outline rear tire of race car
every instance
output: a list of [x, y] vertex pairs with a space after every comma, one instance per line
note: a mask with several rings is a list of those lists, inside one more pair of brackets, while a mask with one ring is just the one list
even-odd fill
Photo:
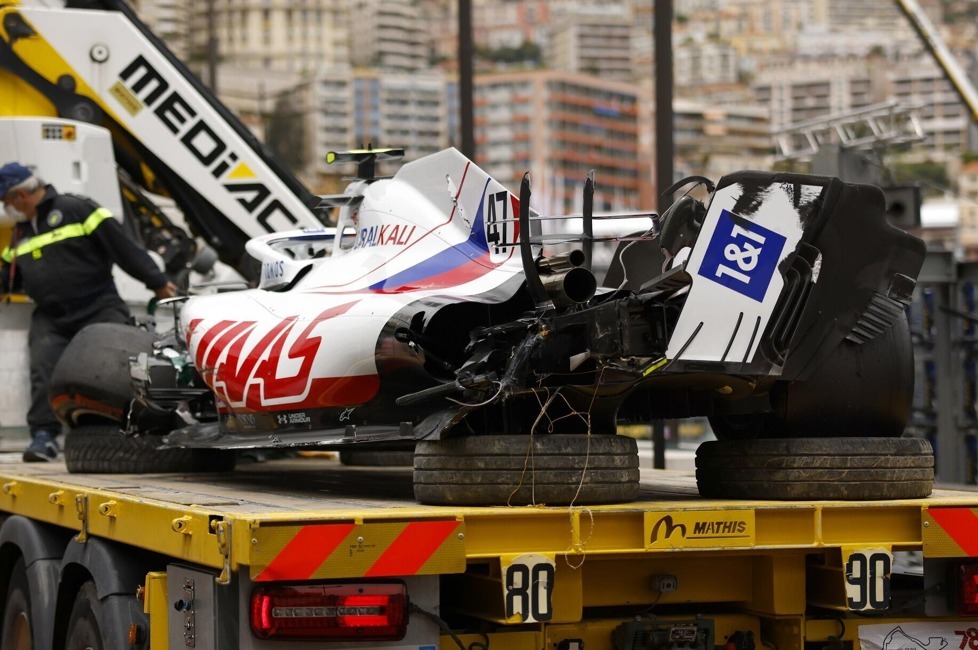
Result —
[[64, 453], [67, 470], [72, 473], [171, 473], [224, 472], [233, 470], [236, 463], [236, 452], [225, 450], [170, 448], [161, 449], [158, 437], [147, 435], [134, 437], [123, 435], [118, 426], [109, 424], [83, 426], [72, 429], [65, 438]]
[[869, 500], [923, 498], [931, 493], [934, 480], [934, 458], [930, 442], [917, 438], [812, 438], [712, 441], [701, 444], [696, 453], [696, 478], [700, 494], [705, 497], [718, 498], [777, 500]]
[[421, 441], [416, 446], [414, 460], [414, 491], [416, 500], [424, 504], [478, 506], [507, 505], [585, 505], [628, 502], [637, 498], [639, 491], [639, 472], [636, 440], [625, 436], [564, 434], [560, 435], [493, 435], [465, 436], [436, 441]]
[[143, 352], [152, 352], [155, 335], [136, 326], [113, 323], [98, 323], [86, 327], [75, 336], [66, 348], [54, 370], [49, 385], [52, 406], [59, 419], [72, 425], [78, 424], [89, 416], [95, 416], [102, 420], [121, 421], [132, 397], [129, 358]]
[[855, 437], [900, 437], [912, 410], [914, 379], [913, 349], [907, 318], [897, 318], [889, 329], [875, 338], [859, 345], [845, 340], [806, 381], [778, 382], [771, 392], [771, 400], [775, 407], [775, 413], [711, 416], [708, 422], [719, 440], [740, 440], [754, 438]]

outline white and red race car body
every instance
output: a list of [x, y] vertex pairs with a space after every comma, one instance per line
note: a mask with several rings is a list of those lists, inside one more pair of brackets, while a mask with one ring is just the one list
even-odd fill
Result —
[[[197, 370], [216, 395], [218, 407], [233, 431], [259, 430], [271, 421], [286, 428], [329, 427], [364, 421], [356, 412], [380, 394], [383, 372], [403, 392], [422, 387], [397, 380], [416, 373], [425, 362], [421, 350], [390, 335], [400, 321], [405, 328], [417, 313], [429, 319], [441, 305], [461, 302], [493, 304], [510, 300], [524, 283], [518, 248], [511, 245], [518, 239], [518, 199], [453, 148], [402, 167], [393, 178], [355, 184], [361, 198], [344, 220], [356, 229], [340, 247], [335, 240], [336, 229], [312, 229], [268, 235], [249, 242], [249, 252], [262, 262], [261, 289], [191, 298], [180, 311], [184, 335]], [[312, 249], [324, 258], [296, 259]]]
[[[685, 195], [637, 237], [623, 239], [614, 260], [627, 279], [597, 290], [595, 277], [572, 258], [544, 257], [545, 236], [520, 232], [547, 218], [528, 214], [529, 184], [525, 180], [519, 199], [457, 151], [450, 149], [405, 165], [390, 179], [362, 173], [332, 205], [339, 207], [338, 227], [275, 233], [250, 240], [247, 251], [263, 265], [258, 289], [189, 298], [180, 311], [181, 335], [188, 359], [213, 397], [217, 420], [191, 422], [167, 435], [167, 445], [224, 447], [342, 445], [352, 442], [398, 442], [465, 434], [528, 433], [545, 421], [550, 432], [576, 432], [586, 420], [588, 429], [608, 434], [622, 420], [708, 415], [735, 435], [743, 414], [760, 413], [777, 428], [821, 436], [819, 403], [837, 401], [840, 432], [847, 420], [894, 436], [906, 420], [913, 373], [903, 314], [924, 256], [922, 242], [886, 224], [879, 189], [808, 175], [738, 172], [710, 185], [707, 204]], [[871, 363], [876, 382], [888, 382], [887, 400], [851, 399], [851, 385], [837, 380]], [[157, 402], [148, 384], [137, 401]], [[590, 235], [582, 233], [574, 236], [587, 248]]]

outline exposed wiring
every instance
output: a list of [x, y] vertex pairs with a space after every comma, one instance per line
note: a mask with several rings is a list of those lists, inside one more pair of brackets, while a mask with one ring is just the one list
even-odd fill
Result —
[[496, 400], [501, 394], [503, 390], [503, 386], [501, 382], [497, 381], [491, 382], [498, 386], [497, 391], [489, 398], [485, 401], [473, 404], [465, 402], [448, 397], [445, 398], [446, 400], [461, 406], [472, 408], [476, 408], [488, 405]]
[[828, 643], [822, 647], [821, 650], [842, 650], [844, 647], [843, 643], [846, 633], [846, 626], [844, 620], [840, 617], [835, 616], [823, 617], [828, 620], [832, 620], [838, 623], [840, 629], [837, 635], [830, 634], [826, 636]]
[[429, 619], [441, 630], [449, 635], [461, 650], [489, 650], [490, 641], [488, 635], [482, 632], [479, 632], [485, 640], [484, 642], [474, 642], [467, 646], [462, 641], [459, 637], [444, 620], [437, 615], [421, 608], [413, 603], [409, 603], [408, 608], [409, 612], [419, 614]]
[[921, 602], [930, 594], [939, 593], [941, 588], [941, 584], [935, 584], [922, 590], [918, 593], [898, 603], [891, 602], [890, 606], [886, 610], [876, 611], [853, 611], [852, 614], [865, 618], [883, 617], [895, 612], [902, 612], [910, 610], [917, 606]]
[[[531, 503], [536, 504], [535, 481], [535, 467], [533, 461], [533, 443], [537, 428], [541, 421], [546, 417], [548, 423], [547, 433], [553, 433], [555, 423], [569, 417], [579, 417], [585, 425], [588, 436], [591, 436], [591, 426], [590, 411], [596, 398], [596, 393], [592, 398], [592, 402], [587, 413], [582, 413], [576, 410], [558, 388], [552, 391], [548, 388], [543, 388], [549, 397], [541, 403], [538, 389], [532, 391], [540, 406], [540, 410], [529, 431], [529, 443], [520, 480], [510, 494], [507, 500], [507, 505], [512, 505], [511, 500], [523, 486], [527, 472], [530, 472]], [[571, 412], [556, 418], [551, 418], [547, 413], [551, 404], [559, 397]], [[571, 508], [582, 488], [589, 459], [590, 447], [589, 443], [577, 491], [570, 504]]]
[[[586, 556], [584, 551], [594, 532], [594, 521], [593, 514], [589, 508], [583, 508], [589, 519], [589, 531], [583, 539], [580, 534], [573, 535], [576, 526], [574, 505], [582, 490], [590, 460], [590, 446], [592, 431], [591, 414], [597, 395], [596, 390], [592, 397], [587, 412], [583, 413], [575, 409], [565, 395], [561, 393], [560, 388], [553, 391], [544, 388], [548, 398], [542, 402], [539, 391], [534, 390], [533, 395], [537, 399], [540, 410], [530, 429], [530, 441], [519, 482], [508, 498], [507, 505], [511, 505], [511, 498], [522, 488], [527, 471], [531, 472], [531, 502], [536, 504], [535, 485], [535, 475], [533, 461], [533, 438], [539, 425], [545, 417], [548, 422], [548, 433], [552, 433], [556, 422], [568, 417], [580, 417], [586, 426], [588, 444], [585, 452], [584, 461], [576, 491], [568, 506], [572, 535], [568, 550], [563, 556], [569, 568], [578, 569], [584, 564]], [[571, 412], [557, 418], [551, 418], [548, 414], [549, 408], [559, 396]], [[576, 563], [571, 562], [571, 552], [580, 556], [580, 561]], [[599, 385], [604, 372], [603, 366], [597, 380]]]
[[[590, 416], [581, 413], [574, 409], [566, 397], [560, 391], [559, 387], [548, 399], [546, 403], [540, 403], [538, 394], [536, 390], [533, 392], [541, 406], [541, 410], [531, 427], [531, 432], [534, 432], [541, 419], [546, 416], [548, 422], [547, 433], [553, 433], [555, 424], [567, 418], [579, 417], [586, 426], [589, 433], [590, 431]], [[556, 397], [560, 397], [571, 412], [561, 416], [554, 418], [547, 415], [547, 410]], [[542, 389], [549, 394], [549, 389]]]
[[[588, 443], [584, 461], [584, 466], [581, 471], [580, 479], [574, 497], [569, 504], [569, 508], [572, 508], [582, 489], [590, 459], [590, 453], [592, 430], [592, 426], [591, 415], [597, 395], [597, 389], [595, 389], [592, 394], [591, 402], [589, 404], [586, 418], [584, 418], [587, 428], [587, 441]], [[596, 381], [596, 387], [601, 385], [605, 368], [602, 366]]]
[[[535, 483], [535, 475], [533, 459], [534, 434], [537, 426], [541, 419], [546, 414], [546, 410], [559, 393], [559, 387], [541, 406], [540, 412], [534, 421], [529, 432], [529, 442], [526, 455], [524, 459], [524, 466], [520, 476], [520, 480], [512, 491], [507, 499], [507, 506], [512, 505], [511, 500], [519, 491], [523, 486], [527, 471], [530, 470], [531, 476], [531, 481], [530, 485], [531, 493], [531, 503], [536, 504]], [[539, 396], [535, 390], [533, 394], [539, 402]]]
[[618, 256], [618, 261], [623, 273], [623, 280], [617, 288], [618, 291], [622, 290], [628, 282], [628, 272], [624, 260], [625, 253], [635, 244], [640, 241], [646, 241], [641, 238], [648, 237], [653, 241], [658, 235], [657, 228], [657, 224], [655, 224], [643, 233], [639, 239], [636, 239], [630, 242], [623, 248]]
[[846, 622], [839, 616], [830, 614], [825, 616], [812, 616], [816, 619], [826, 621], [834, 621], [839, 624], [839, 633], [826, 635], [829, 645], [823, 646], [823, 649], [834, 647], [834, 645], [842, 642], [846, 635]]
[[[657, 594], [654, 600], [648, 607], [637, 614], [636, 616], [645, 616], [650, 614], [661, 598], [663, 593], [660, 589]], [[651, 615], [651, 618], [654, 625], [656, 623], [656, 619], [655, 615]]]
[[[587, 536], [582, 538], [578, 535], [580, 539], [576, 542], [573, 537], [564, 556], [565, 562], [569, 568], [576, 570], [581, 568], [585, 562], [586, 556], [585, 550], [595, 530], [594, 519], [593, 513], [590, 508], [584, 507], [583, 510], [588, 516], [589, 520], [589, 527]], [[574, 529], [574, 508], [569, 506], [568, 511], [572, 532]], [[571, 552], [580, 556], [580, 561], [576, 563], [571, 563]]]

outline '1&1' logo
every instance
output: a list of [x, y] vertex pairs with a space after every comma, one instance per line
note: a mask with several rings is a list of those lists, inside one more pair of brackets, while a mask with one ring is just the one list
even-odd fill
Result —
[[722, 210], [715, 230], [697, 274], [711, 280], [758, 302], [762, 301], [775, 271], [786, 241], [785, 237], [746, 219], [736, 218], [727, 210]]

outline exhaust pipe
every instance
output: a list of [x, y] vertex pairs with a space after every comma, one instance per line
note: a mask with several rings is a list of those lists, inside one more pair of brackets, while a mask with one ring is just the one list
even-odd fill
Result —
[[583, 266], [586, 260], [586, 254], [581, 250], [577, 249], [549, 257], [541, 257], [536, 262], [537, 269], [541, 273], [555, 273], [566, 270]]
[[594, 296], [598, 284], [593, 274], [585, 268], [578, 266], [560, 272], [540, 276], [546, 292], [556, 306], [569, 306], [586, 302]]

